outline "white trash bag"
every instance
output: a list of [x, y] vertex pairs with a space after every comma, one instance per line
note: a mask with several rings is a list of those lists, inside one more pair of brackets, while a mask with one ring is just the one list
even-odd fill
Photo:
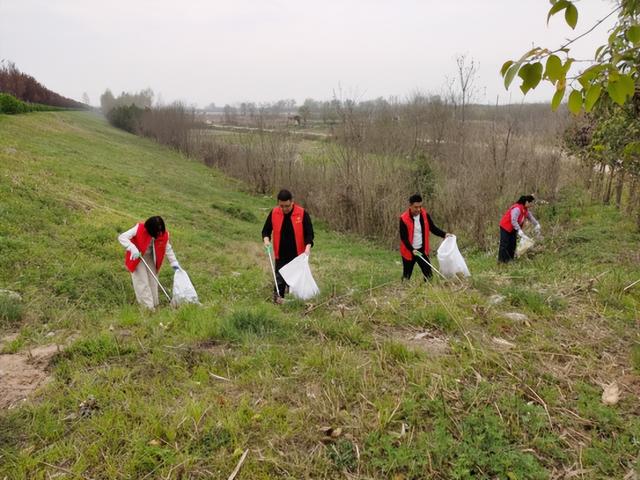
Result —
[[303, 300], [307, 300], [319, 294], [319, 289], [311, 273], [309, 265], [309, 258], [307, 254], [303, 253], [281, 268], [279, 271], [285, 281], [289, 286], [290, 292], [294, 297]]
[[437, 256], [441, 273], [445, 276], [449, 278], [461, 273], [466, 277], [470, 277], [470, 273], [465, 261], [457, 246], [457, 240], [455, 235], [451, 235], [446, 237], [437, 250]]
[[184, 304], [189, 303], [200, 304], [196, 291], [186, 271], [179, 269], [174, 273], [173, 290], [173, 297], [170, 304], [175, 307]]
[[516, 257], [520, 257], [522, 256], [529, 250], [534, 246], [535, 242], [529, 237], [525, 237], [527, 238], [519, 237], [518, 242], [516, 250]]

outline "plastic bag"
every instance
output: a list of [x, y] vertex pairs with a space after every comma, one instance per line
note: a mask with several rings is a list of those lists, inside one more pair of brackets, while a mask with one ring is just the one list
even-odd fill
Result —
[[516, 250], [516, 257], [520, 257], [522, 256], [529, 250], [533, 247], [535, 242], [529, 237], [525, 238], [520, 237], [522, 238], [519, 238]]
[[466, 277], [470, 276], [470, 273], [465, 261], [457, 246], [457, 238], [453, 235], [446, 237], [437, 250], [437, 256], [439, 263], [441, 273], [446, 277], [452, 277], [461, 272]]
[[311, 273], [309, 265], [309, 256], [303, 253], [281, 268], [279, 271], [285, 281], [289, 286], [290, 292], [293, 296], [301, 300], [307, 300], [319, 294], [319, 289]]
[[179, 269], [174, 273], [173, 290], [173, 297], [171, 301], [171, 306], [178, 306], [187, 303], [192, 303], [199, 304], [198, 296], [194, 287], [186, 271]]

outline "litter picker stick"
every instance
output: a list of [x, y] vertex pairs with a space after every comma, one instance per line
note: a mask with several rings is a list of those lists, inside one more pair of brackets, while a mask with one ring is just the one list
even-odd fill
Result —
[[273, 275], [275, 288], [276, 290], [276, 294], [280, 297], [279, 289], [278, 288], [276, 274], [275, 270], [275, 266], [272, 260], [271, 254], [271, 250], [267, 248], [268, 258], [269, 256], [269, 261]]
[[139, 257], [149, 272], [153, 277], [156, 281], [163, 292], [170, 302], [171, 302], [171, 297], [170, 297], [165, 289], [160, 282], [158, 278], [150, 268], [149, 266], [142, 256]]
[[440, 275], [443, 279], [448, 280], [445, 276], [434, 267], [430, 262], [426, 260], [422, 254], [419, 254], [418, 257], [419, 258], [423, 260], [423, 262], [424, 262], [432, 268], [436, 273]]

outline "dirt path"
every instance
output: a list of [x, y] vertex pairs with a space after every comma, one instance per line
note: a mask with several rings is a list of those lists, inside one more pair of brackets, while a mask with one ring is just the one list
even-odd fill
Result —
[[50, 377], [48, 370], [52, 357], [62, 349], [57, 345], [38, 346], [26, 352], [11, 354], [0, 354], [0, 409], [11, 408], [23, 401], [34, 391], [49, 381]]

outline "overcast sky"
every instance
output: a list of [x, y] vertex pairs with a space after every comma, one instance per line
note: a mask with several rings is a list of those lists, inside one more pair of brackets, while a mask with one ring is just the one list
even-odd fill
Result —
[[[108, 87], [116, 94], [150, 87], [166, 102], [181, 100], [201, 106], [245, 101], [268, 102], [291, 97], [300, 103], [308, 97], [326, 101], [341, 87], [343, 97], [363, 99], [396, 96], [404, 97], [416, 90], [437, 94], [456, 73], [455, 56], [465, 54], [479, 63], [477, 101], [495, 103], [498, 94], [501, 103], [522, 101], [517, 85], [505, 92], [498, 70], [505, 60], [519, 57], [534, 44], [555, 47], [573, 34], [560, 15], [553, 18], [547, 28], [545, 17], [551, 3], [546, 0], [327, 0], [313, 2], [304, 0], [115, 0], [0, 0], [0, 59], [10, 60], [49, 88], [61, 94], [79, 100], [86, 91], [94, 105], [99, 103], [99, 96]], [[593, 0], [578, 3], [580, 15], [576, 32], [582, 33], [612, 9], [611, 0]], [[609, 21], [576, 46], [575, 57], [591, 59], [596, 46], [605, 42]], [[526, 101], [543, 101], [552, 98], [551, 87], [539, 88], [527, 95]]]

